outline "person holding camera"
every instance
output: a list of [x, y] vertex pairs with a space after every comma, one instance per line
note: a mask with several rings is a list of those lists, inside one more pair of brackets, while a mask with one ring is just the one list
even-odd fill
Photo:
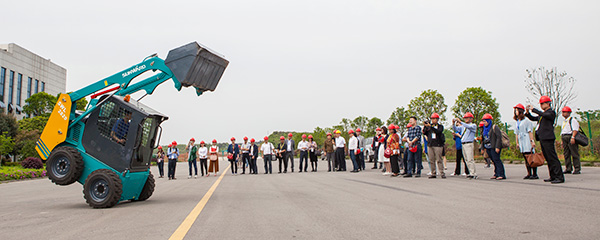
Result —
[[462, 150], [457, 150], [457, 166], [455, 170], [455, 174], [460, 174], [460, 163], [458, 155], [458, 151], [462, 153], [460, 154], [464, 160], [465, 166], [466, 167], [465, 172], [468, 178], [472, 179], [477, 177], [474, 156], [474, 145], [475, 137], [477, 130], [477, 125], [473, 123], [474, 115], [468, 111], [463, 117], [464, 122], [457, 118], [453, 119], [453, 130], [457, 133], [454, 133], [455, 138], [458, 138], [456, 144], [458, 149], [459, 143]]
[[[553, 184], [557, 184], [564, 183], [565, 179], [562, 170], [561, 164], [558, 158], [555, 148], [554, 121], [556, 117], [556, 112], [551, 107], [552, 100], [547, 96], [542, 96], [539, 101], [540, 106], [542, 110], [535, 109], [531, 104], [527, 105], [525, 116], [532, 121], [538, 122], [538, 127], [536, 131], [536, 138], [540, 143], [542, 150], [542, 152], [547, 162], [549, 171], [550, 178], [543, 181], [550, 182]], [[535, 113], [538, 116], [533, 116], [531, 112]]]
[[441, 178], [446, 178], [444, 170], [444, 166], [442, 156], [443, 149], [445, 144], [445, 137], [443, 132], [444, 126], [439, 124], [440, 115], [434, 112], [431, 116], [431, 123], [427, 122], [424, 124], [424, 128], [423, 132], [428, 140], [428, 152], [429, 158], [431, 162], [431, 176], [428, 177], [431, 179], [436, 178], [437, 172], [439, 171]]

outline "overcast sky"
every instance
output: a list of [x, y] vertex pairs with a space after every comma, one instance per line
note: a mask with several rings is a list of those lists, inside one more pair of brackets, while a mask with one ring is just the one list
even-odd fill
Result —
[[177, 92], [170, 81], [160, 86], [152, 96], [147, 96], [142, 102], [171, 117], [163, 125], [162, 144], [175, 140], [185, 143], [190, 137], [207, 140], [215, 138], [221, 142], [233, 136], [240, 139], [244, 136], [260, 138], [276, 130], [310, 131], [316, 126], [327, 127], [338, 123], [343, 118], [354, 118], [360, 115], [383, 118], [384, 122], [396, 107], [405, 105], [422, 91], [431, 88], [436, 89], [444, 95], [448, 107], [448, 117], [456, 96], [467, 87], [480, 86], [493, 92], [499, 103], [503, 121], [510, 121], [514, 104], [526, 101], [527, 93], [524, 87], [525, 69], [541, 66], [559, 68], [577, 79], [576, 89], [579, 95], [572, 107], [584, 109], [597, 109], [600, 57], [600, 1], [448, 1], [354, 1], [348, 0], [332, 1], [230, 0], [208, 1], [14, 1], [2, 0], [0, 43], [15, 43], [60, 65], [67, 69], [67, 91], [74, 91], [140, 62], [154, 52], [164, 59], [169, 50], [194, 41], [201, 43], [224, 55], [230, 62], [216, 90], [196, 97], [194, 89], [185, 88]]

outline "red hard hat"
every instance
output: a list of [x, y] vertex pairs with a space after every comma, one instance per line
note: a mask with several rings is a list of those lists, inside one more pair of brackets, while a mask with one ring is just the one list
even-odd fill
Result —
[[407, 124], [406, 128], [411, 128], [412, 127], [411, 124]]
[[353, 134], [354, 132], [352, 129], [348, 131], [348, 134]]
[[169, 143], [168, 148], [171, 148], [173, 146], [170, 144]]
[[176, 140], [175, 142], [174, 140], [171, 144], [171, 145], [176, 146], [177, 144]]
[[312, 139], [314, 137], [311, 135], [309, 135], [308, 138]]
[[479, 127], [483, 127], [485, 123], [486, 122], [481, 121], [479, 124]]
[[524, 104], [523, 106], [521, 103], [520, 103], [516, 105], [512, 108], [516, 108], [520, 109], [525, 110]]
[[486, 120], [490, 119], [488, 120], [493, 120], [493, 118], [491, 114], [487, 113], [483, 115], [482, 119]]
[[439, 119], [440, 117], [438, 113], [434, 113], [431, 115], [431, 119]]
[[473, 114], [469, 112], [465, 113], [466, 114], [462, 117], [465, 118], [474, 118]]
[[280, 140], [285, 140], [284, 136], [282, 136], [281, 135]]
[[162, 149], [162, 146], [158, 146], [158, 149]]
[[255, 142], [255, 139], [253, 138], [249, 141], [251, 142]]
[[290, 133], [289, 132], [288, 137], [292, 137], [293, 135], [294, 134]]
[[382, 131], [382, 129], [378, 127], [377, 126], [376, 131]]
[[244, 140], [248, 140], [248, 137], [245, 136], [243, 139]]
[[268, 139], [268, 136], [265, 136], [264, 139], [264, 141], [268, 141], [269, 137]]
[[572, 111], [570, 107], [566, 106], [564, 108], [563, 106], [562, 112], [567, 112], [571, 113]]
[[217, 141], [218, 140], [214, 139], [213, 138], [212, 143], [217, 143]]
[[326, 135], [330, 136], [333, 135], [329, 132], [328, 131]]
[[205, 142], [203, 141], [201, 141], [200, 144], [205, 144]]
[[390, 124], [388, 127], [388, 130], [391, 130], [395, 128], [395, 125], [394, 124]]
[[302, 137], [303, 139], [307, 137], [306, 134], [303, 134]]
[[193, 138], [191, 138], [190, 141], [194, 141], [195, 143], [195, 139]]
[[552, 100], [547, 96], [541, 96], [540, 100], [539, 101], [540, 105], [541, 103], [552, 102]]
[[356, 132], [361, 132], [361, 130], [362, 129], [358, 128], [357, 127]]
[[229, 140], [234, 141], [235, 141], [235, 137], [233, 137]]

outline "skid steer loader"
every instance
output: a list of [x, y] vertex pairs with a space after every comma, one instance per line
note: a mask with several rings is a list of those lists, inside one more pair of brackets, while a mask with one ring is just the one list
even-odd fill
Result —
[[[122, 201], [144, 201], [152, 195], [155, 185], [153, 176], [149, 170], [152, 152], [156, 148], [162, 132], [161, 123], [169, 118], [165, 115], [137, 101], [131, 99], [130, 95], [139, 91], [146, 91], [144, 96], [152, 94], [159, 85], [172, 78], [177, 91], [184, 87], [194, 87], [198, 96], [205, 91], [214, 91], [229, 62], [217, 53], [195, 42], [170, 50], [165, 61], [154, 54], [146, 58], [140, 63], [69, 94], [60, 94], [43, 132], [36, 144], [36, 149], [41, 158], [46, 161], [46, 168], [49, 179], [57, 185], [68, 185], [77, 181], [83, 185], [83, 194], [86, 201], [92, 208], [110, 208]], [[76, 111], [74, 102], [89, 95], [91, 99], [85, 111]], [[153, 76], [131, 84], [133, 79], [146, 71], [154, 71]]]

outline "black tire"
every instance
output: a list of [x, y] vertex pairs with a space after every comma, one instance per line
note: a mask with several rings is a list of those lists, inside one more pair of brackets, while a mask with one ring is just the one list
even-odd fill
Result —
[[138, 201], [144, 201], [151, 197], [154, 191], [155, 187], [155, 181], [153, 176], [152, 173], [149, 173], [149, 175], [145, 184], [137, 200]]
[[107, 169], [100, 169], [91, 173], [86, 179], [83, 192], [87, 203], [94, 208], [108, 208], [112, 207], [118, 203], [121, 197], [122, 191], [122, 185], [121, 180], [117, 174], [111, 170]]
[[47, 161], [46, 166], [47, 175], [52, 182], [58, 185], [68, 185], [73, 183], [79, 179], [83, 171], [84, 165], [81, 154], [74, 148], [65, 146], [56, 148], [52, 151]]

